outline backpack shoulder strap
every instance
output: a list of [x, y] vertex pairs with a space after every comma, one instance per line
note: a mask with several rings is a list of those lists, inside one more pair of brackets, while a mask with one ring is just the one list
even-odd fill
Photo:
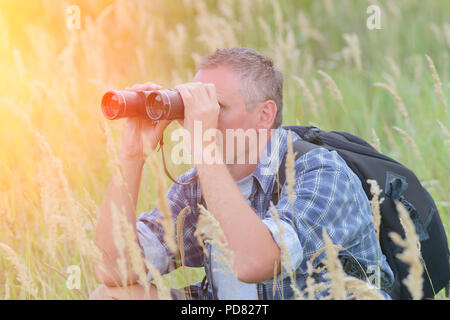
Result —
[[[283, 158], [277, 173], [277, 177], [273, 191], [272, 196], [272, 201], [275, 206], [278, 203], [281, 190], [281, 185], [282, 187], [286, 180], [286, 159], [287, 151]], [[320, 146], [309, 142], [305, 140], [301, 139], [302, 140], [297, 140], [293, 142], [293, 151], [295, 155], [295, 160], [296, 160], [310, 151], [316, 148], [320, 147]]]

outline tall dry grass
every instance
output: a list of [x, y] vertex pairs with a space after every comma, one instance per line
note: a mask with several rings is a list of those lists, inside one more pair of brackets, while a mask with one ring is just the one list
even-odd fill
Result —
[[396, 205], [397, 210], [399, 214], [401, 223], [405, 233], [405, 239], [404, 239], [396, 233], [389, 234], [394, 243], [395, 243], [403, 248], [403, 253], [396, 255], [399, 259], [410, 266], [409, 274], [403, 281], [403, 282], [410, 292], [413, 299], [418, 300], [422, 298], [423, 294], [422, 290], [423, 286], [423, 280], [422, 276], [423, 272], [422, 259], [420, 249], [420, 242], [415, 230], [414, 224], [409, 216], [408, 212], [401, 203], [397, 202]]

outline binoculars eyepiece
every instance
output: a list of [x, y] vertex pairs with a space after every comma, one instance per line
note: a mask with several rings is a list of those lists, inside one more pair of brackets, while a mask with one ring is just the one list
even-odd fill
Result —
[[104, 116], [110, 120], [114, 120], [129, 117], [140, 117], [145, 119], [160, 120], [172, 120], [184, 118], [184, 106], [183, 101], [180, 95], [177, 91], [168, 89], [163, 90], [147, 91], [120, 91], [114, 90], [106, 92], [102, 99], [101, 105]]

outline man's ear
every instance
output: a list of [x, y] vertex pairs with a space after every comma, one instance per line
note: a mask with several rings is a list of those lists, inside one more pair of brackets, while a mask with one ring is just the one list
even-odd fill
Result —
[[258, 125], [260, 128], [264, 128], [268, 129], [272, 128], [273, 123], [275, 119], [277, 112], [277, 108], [276, 103], [272, 100], [268, 100], [263, 102], [257, 107], [258, 111]]

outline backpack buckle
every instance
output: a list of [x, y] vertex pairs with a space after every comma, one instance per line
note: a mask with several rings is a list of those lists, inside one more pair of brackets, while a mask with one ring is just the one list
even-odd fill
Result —
[[311, 127], [311, 128], [307, 130], [303, 136], [303, 139], [311, 143], [318, 145], [323, 145], [323, 142], [320, 136], [320, 134], [321, 130], [319, 128], [315, 127]]

